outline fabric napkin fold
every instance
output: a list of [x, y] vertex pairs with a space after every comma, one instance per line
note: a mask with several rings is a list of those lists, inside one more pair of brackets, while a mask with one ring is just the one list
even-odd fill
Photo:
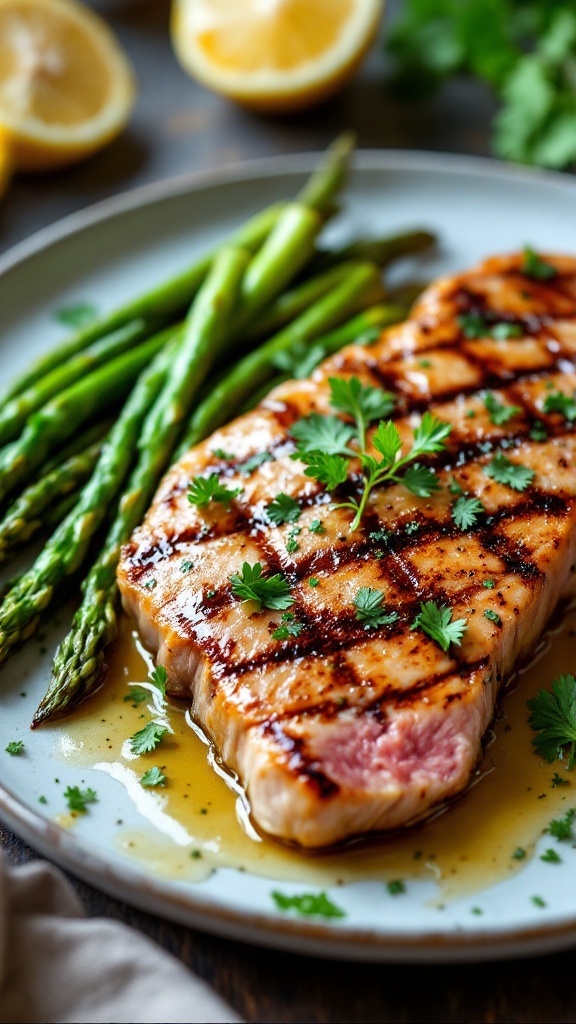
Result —
[[104, 918], [87, 918], [80, 902], [61, 872], [46, 863], [38, 861], [22, 867], [12, 868], [0, 856], [0, 1021], [4, 1024], [85, 1024], [180, 1022], [237, 1022], [241, 1019], [203, 982], [146, 937], [129, 927]]

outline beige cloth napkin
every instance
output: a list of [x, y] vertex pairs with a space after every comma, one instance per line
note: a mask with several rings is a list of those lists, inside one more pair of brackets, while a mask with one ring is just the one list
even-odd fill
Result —
[[103, 918], [87, 919], [77, 897], [61, 873], [46, 863], [36, 862], [17, 868], [10, 867], [0, 857], [0, 1023], [5, 1024], [101, 1024], [133, 1022], [236, 1022], [240, 1019], [216, 994], [177, 961], [141, 934], [124, 925]]

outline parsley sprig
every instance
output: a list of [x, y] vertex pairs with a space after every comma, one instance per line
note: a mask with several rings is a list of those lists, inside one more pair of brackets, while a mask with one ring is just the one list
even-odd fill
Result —
[[[330, 378], [331, 391], [330, 403], [334, 408], [354, 418], [355, 428], [332, 415], [321, 416], [315, 413], [297, 422], [291, 430], [298, 446], [294, 456], [306, 464], [305, 474], [319, 481], [331, 492], [348, 479], [350, 459], [360, 458], [363, 488], [360, 500], [352, 499], [335, 506], [352, 510], [355, 514], [350, 527], [351, 533], [359, 527], [370, 496], [374, 488], [384, 483], [401, 483], [413, 494], [420, 497], [428, 497], [440, 488], [434, 469], [417, 462], [420, 457], [442, 451], [452, 427], [427, 411], [413, 434], [412, 447], [405, 456], [401, 456], [402, 441], [398, 429], [392, 421], [381, 419], [392, 411], [394, 400], [388, 393], [376, 388], [363, 386], [357, 377], [348, 379]], [[366, 430], [375, 419], [380, 421], [371, 438], [371, 442], [379, 457], [369, 455], [366, 449]], [[350, 447], [352, 440], [356, 442], [357, 450]]]
[[317, 916], [325, 918], [342, 918], [346, 914], [323, 892], [317, 894], [309, 893], [290, 896], [274, 890], [271, 894], [278, 909], [284, 911], [293, 910], [303, 916]]
[[364, 625], [364, 629], [368, 630], [392, 624], [398, 620], [398, 613], [394, 611], [388, 613], [383, 609], [384, 595], [382, 590], [368, 587], [360, 587], [354, 599], [354, 603], [356, 611], [356, 619]]
[[558, 413], [571, 423], [576, 422], [576, 394], [571, 396], [558, 390], [555, 390], [548, 393], [543, 404], [543, 411], [546, 413]]
[[463, 531], [466, 531], [476, 524], [478, 516], [484, 511], [484, 507], [482, 503], [478, 498], [461, 495], [454, 503], [452, 507], [452, 517], [458, 528]]
[[287, 494], [283, 492], [279, 492], [271, 503], [269, 503], [266, 509], [266, 513], [268, 518], [274, 525], [278, 526], [284, 523], [292, 523], [299, 519], [302, 511], [297, 501]]
[[130, 748], [132, 753], [139, 755], [153, 751], [162, 741], [164, 737], [168, 732], [168, 728], [157, 722], [151, 721], [142, 729], [133, 734], [130, 740]]
[[242, 492], [242, 488], [229, 489], [221, 484], [217, 473], [212, 473], [205, 477], [199, 476], [195, 477], [190, 481], [188, 489], [188, 500], [191, 504], [201, 508], [207, 507], [212, 502], [220, 503], [228, 510], [233, 499], [239, 496]]
[[561, 675], [551, 683], [551, 691], [543, 687], [535, 697], [526, 702], [530, 711], [529, 723], [536, 733], [532, 742], [537, 751], [549, 762], [562, 758], [564, 749], [568, 747], [568, 768], [572, 769], [576, 763], [576, 679], [572, 674]]
[[265, 576], [260, 563], [251, 564], [244, 561], [240, 574], [234, 574], [230, 576], [233, 594], [245, 600], [251, 600], [257, 603], [259, 610], [263, 607], [273, 610], [284, 610], [290, 608], [294, 601], [290, 594], [290, 588], [285, 578], [279, 574]]
[[467, 627], [467, 619], [452, 620], [453, 613], [449, 605], [440, 605], [432, 601], [420, 603], [420, 611], [412, 624], [412, 629], [420, 629], [439, 645], [443, 651], [447, 652], [451, 644], [459, 647]]
[[64, 797], [67, 801], [68, 807], [71, 811], [82, 813], [86, 812], [87, 805], [98, 801], [97, 792], [89, 787], [83, 790], [76, 786], [72, 787], [68, 786], [64, 793]]
[[495, 425], [500, 426], [504, 425], [517, 415], [522, 411], [521, 407], [513, 405], [507, 405], [501, 402], [491, 391], [485, 395], [484, 402], [485, 407], [489, 414], [490, 421]]
[[525, 466], [513, 462], [501, 453], [497, 453], [485, 469], [486, 474], [499, 483], [506, 485], [517, 491], [522, 492], [531, 484], [535, 476], [535, 471]]

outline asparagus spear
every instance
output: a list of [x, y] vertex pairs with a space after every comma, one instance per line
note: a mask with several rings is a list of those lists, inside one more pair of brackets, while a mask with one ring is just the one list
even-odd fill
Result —
[[62, 582], [80, 568], [95, 534], [105, 518], [109, 506], [122, 487], [133, 460], [134, 451], [148, 410], [163, 386], [173, 355], [173, 343], [160, 349], [153, 361], [143, 372], [104, 444], [94, 472], [82, 492], [79, 501], [58, 527], [30, 569], [21, 576], [5, 597], [0, 610], [0, 663], [5, 661], [15, 646], [35, 631], [41, 614], [50, 603]]
[[83, 584], [83, 601], [74, 618], [71, 630], [60, 646], [55, 659], [50, 686], [34, 717], [33, 727], [54, 716], [67, 713], [99, 685], [106, 646], [114, 639], [117, 629], [117, 597], [116, 570], [121, 548], [143, 516], [163, 471], [168, 463], [183, 422], [191, 407], [197, 389], [217, 356], [230, 320], [233, 305], [239, 292], [247, 257], [239, 250], [224, 250], [217, 259], [192, 308], [184, 338], [175, 357], [173, 370], [145, 422], [139, 442], [139, 457], [101, 552]]
[[417, 254], [435, 244], [437, 236], [425, 230], [418, 229], [383, 238], [357, 240], [342, 248], [336, 250], [320, 251], [315, 256], [310, 268], [313, 273], [317, 273], [325, 271], [344, 260], [364, 260], [374, 262], [383, 269], [399, 258]]
[[242, 342], [269, 337], [306, 310], [311, 305], [344, 279], [355, 264], [351, 262], [345, 262], [331, 268], [324, 273], [315, 275], [282, 294], [256, 317], [242, 336]]
[[284, 329], [263, 345], [237, 363], [230, 372], [204, 399], [193, 414], [188, 430], [179, 450], [185, 450], [201, 440], [236, 413], [249, 396], [274, 375], [274, 367], [271, 361], [275, 355], [290, 348], [298, 341], [313, 341], [327, 331], [339, 325], [358, 310], [379, 300], [383, 296], [378, 268], [368, 263], [360, 263], [341, 282]]
[[37, 382], [0, 407], [0, 445], [4, 445], [18, 436], [30, 415], [45, 404], [56, 395], [80, 380], [87, 374], [132, 348], [139, 341], [152, 332], [143, 319], [137, 319], [106, 336], [85, 350], [48, 373]]
[[168, 338], [172, 336], [174, 328], [168, 328], [152, 338], [94, 371], [55, 397], [30, 417], [20, 438], [6, 446], [0, 453], [0, 500], [20, 485], [24, 484], [60, 443], [66, 440], [97, 413], [125, 395], [139, 374], [164, 346]]
[[[170, 320], [189, 304], [201, 285], [220, 246], [181, 273], [84, 328], [39, 359], [9, 386], [0, 400], [0, 405], [25, 390], [57, 366], [95, 341], [136, 319]], [[326, 158], [314, 172], [297, 197], [298, 202], [315, 210], [325, 219], [331, 214], [335, 194], [343, 184], [354, 140], [350, 134], [340, 136], [329, 149]], [[277, 203], [260, 212], [235, 231], [225, 244], [256, 252], [275, 224], [285, 204]]]

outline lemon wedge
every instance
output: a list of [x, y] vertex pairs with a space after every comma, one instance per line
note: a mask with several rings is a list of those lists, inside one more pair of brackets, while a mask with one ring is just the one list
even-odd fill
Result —
[[273, 112], [294, 111], [321, 101], [336, 91], [351, 77], [376, 33], [383, 10], [383, 0], [173, 0], [171, 27], [172, 40], [176, 55], [186, 71], [208, 87], [252, 108]]
[[0, 0], [0, 126], [4, 131], [16, 170], [35, 171], [49, 169], [76, 161], [103, 147], [123, 129], [130, 116], [135, 96], [134, 76], [127, 59], [110, 30], [101, 18], [74, 0]]
[[11, 176], [12, 168], [12, 157], [10, 148], [7, 140], [1, 128], [0, 129], [0, 200], [8, 187]]

